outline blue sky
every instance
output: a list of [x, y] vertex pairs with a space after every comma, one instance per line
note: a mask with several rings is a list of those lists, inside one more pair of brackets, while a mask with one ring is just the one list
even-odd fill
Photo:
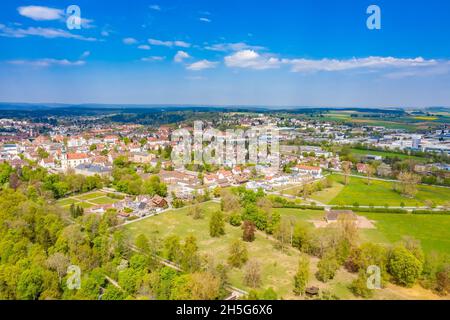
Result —
[[[2, 1], [0, 13], [0, 101], [21, 102], [237, 105], [288, 106], [357, 106], [384, 107], [450, 105], [450, 2], [441, 0], [414, 1], [354, 0], [297, 0], [271, 1], [267, 0], [115, 1], [98, 0], [44, 1], [8, 1]], [[81, 8], [82, 26], [80, 30], [69, 30], [66, 25], [65, 9], [74, 3]], [[381, 30], [368, 30], [366, 8], [373, 3], [381, 8]]]

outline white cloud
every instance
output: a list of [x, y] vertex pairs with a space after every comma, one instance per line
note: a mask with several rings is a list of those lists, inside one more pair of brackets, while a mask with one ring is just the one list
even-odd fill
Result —
[[356, 69], [381, 69], [390, 68], [427, 67], [436, 65], [438, 62], [435, 60], [426, 60], [421, 57], [410, 59], [387, 57], [366, 57], [368, 58], [337, 59], [322, 59], [318, 60], [304, 59], [291, 59], [293, 60], [283, 59], [283, 62], [292, 66], [292, 72], [307, 72], [328, 71], [328, 72], [349, 70]]
[[139, 44], [138, 49], [145, 50], [149, 50], [152, 48], [148, 45], [140, 45]]
[[392, 73], [389, 77], [402, 77], [411, 76], [414, 70], [423, 70], [426, 68], [436, 68], [441, 71], [434, 70], [433, 73], [439, 72], [443, 73], [447, 69], [443, 68], [444, 64], [440, 61], [431, 59], [427, 60], [421, 57], [413, 58], [375, 57], [344, 59], [281, 59], [268, 54], [262, 55], [253, 50], [241, 50], [225, 57], [224, 60], [226, 66], [234, 68], [244, 68], [248, 69], [261, 70], [279, 68], [284, 65], [290, 66], [292, 72], [301, 72], [305, 73], [318, 72], [336, 72], [361, 69], [374, 71], [379, 70], [404, 70], [399, 73]]
[[141, 61], [147, 62], [160, 61], [164, 60], [166, 58], [162, 56], [151, 56], [142, 58], [141, 57]]
[[96, 26], [92, 24], [94, 20], [91, 19], [81, 18], [81, 27], [85, 29], [91, 29], [96, 27]]
[[261, 46], [259, 46], [249, 45], [243, 42], [239, 42], [235, 43], [220, 43], [205, 47], [205, 49], [213, 51], [218, 51], [223, 52], [232, 51], [253, 50], [257, 50], [255, 51], [262, 50], [266, 50], [266, 48]]
[[243, 50], [235, 53], [224, 58], [226, 66], [236, 68], [245, 68], [259, 70], [271, 69], [280, 67], [282, 62], [277, 58], [269, 56], [262, 56], [253, 50]]
[[124, 44], [129, 45], [137, 44], [139, 42], [135, 39], [130, 37], [126, 38], [125, 38], [122, 40]]
[[207, 18], [202, 17], [198, 19], [201, 20], [199, 21], [210, 23], [211, 21], [211, 20]]
[[187, 52], [183, 51], [178, 51], [174, 57], [174, 61], [178, 63], [180, 63], [185, 59], [191, 58], [190, 57], [190, 56]]
[[156, 5], [150, 5], [149, 8], [156, 11], [161, 11], [161, 7], [160, 6], [155, 4]]
[[26, 17], [37, 21], [50, 20], [58, 20], [63, 18], [64, 14], [63, 10], [59, 9], [46, 7], [42, 6], [22, 6], [18, 8], [17, 9], [19, 13], [19, 14]]
[[189, 70], [196, 71], [198, 71], [206, 69], [215, 68], [217, 64], [217, 62], [213, 62], [208, 60], [201, 60], [187, 66], [186, 68]]
[[148, 42], [152, 45], [158, 46], [175, 47], [179, 47], [188, 48], [192, 45], [188, 43], [183, 41], [164, 41], [156, 39], [148, 39]]
[[90, 56], [91, 52], [90, 54], [90, 51], [84, 51], [82, 55], [80, 57], [81, 61], [82, 60]]
[[23, 38], [29, 36], [38, 36], [50, 39], [55, 38], [64, 38], [81, 40], [86, 41], [95, 41], [98, 39], [91, 37], [85, 37], [80, 35], [74, 34], [62, 29], [50, 28], [32, 27], [26, 28], [28, 29], [3, 27], [4, 28], [0, 28], [0, 36], [6, 37], [19, 38]]
[[175, 41], [174, 44], [174, 46], [186, 48], [188, 48], [192, 45], [191, 44], [183, 41]]
[[151, 45], [160, 46], [165, 46], [169, 47], [173, 46], [173, 42], [171, 41], [163, 41], [155, 39], [148, 39], [148, 41]]
[[72, 61], [70, 61], [66, 59], [61, 59], [61, 60], [49, 58], [44, 58], [46, 59], [26, 60], [14, 60], [8, 61], [8, 63], [16, 65], [30, 66], [35, 67], [42, 67], [61, 66], [65, 67], [66, 66], [70, 67], [71, 66], [81, 66], [85, 64], [86, 62], [82, 60]]
[[[19, 14], [25, 17], [32, 19], [36, 21], [45, 21], [58, 20], [65, 23], [65, 18], [66, 16], [64, 11], [60, 9], [47, 7], [43, 6], [35, 6], [22, 6], [17, 8]], [[90, 29], [96, 26], [92, 24], [94, 20], [85, 18], [81, 18], [81, 27], [85, 29]]]

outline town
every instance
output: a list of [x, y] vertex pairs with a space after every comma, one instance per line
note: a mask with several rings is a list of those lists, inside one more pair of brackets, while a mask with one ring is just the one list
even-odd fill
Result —
[[[428, 226], [440, 219], [444, 230], [450, 210], [450, 131], [445, 123], [428, 129], [413, 130], [348, 122], [344, 123], [331, 119], [281, 112], [225, 111], [211, 121], [209, 112], [199, 112], [192, 118], [155, 125], [107, 121], [109, 114], [68, 118], [52, 116], [52, 121], [43, 122], [32, 117], [0, 119], [1, 184], [32, 197], [42, 197], [70, 223], [85, 223], [89, 221], [110, 221], [110, 229], [126, 233], [136, 244], [131, 248], [148, 252], [149, 240], [158, 237], [164, 244], [162, 248], [152, 251], [157, 260], [178, 272], [185, 268], [199, 270], [201, 263], [190, 261], [204, 255], [227, 260], [223, 255], [230, 249], [229, 264], [234, 267], [223, 281], [223, 288], [207, 297], [232, 299], [273, 297], [286, 298], [350, 298], [355, 296], [386, 298], [386, 289], [375, 293], [360, 286], [365, 274], [351, 282], [353, 268], [348, 265], [353, 253], [334, 252], [332, 259], [328, 257], [333, 241], [344, 241], [350, 248], [364, 241], [380, 240], [387, 243], [403, 241], [406, 248], [417, 247], [416, 241], [420, 241], [426, 254], [449, 251], [445, 243], [449, 229], [435, 233], [442, 241], [429, 242], [429, 233], [410, 229], [420, 220]], [[209, 161], [195, 155], [199, 148], [208, 147], [208, 142], [189, 144], [188, 156], [183, 163], [175, 161], [174, 154], [186, 147], [187, 138], [179, 139], [177, 132], [195, 135], [194, 123], [200, 121], [205, 133], [217, 128], [218, 139], [226, 139], [225, 132], [258, 128], [261, 133], [252, 143], [244, 136], [231, 139], [231, 146], [217, 148], [216, 139], [207, 138], [217, 157], [225, 150], [228, 154], [220, 161]], [[303, 279], [309, 273], [304, 255], [294, 282], [285, 283], [287, 277], [293, 277], [297, 266], [292, 261], [299, 251], [310, 256], [319, 269], [313, 280]], [[188, 264], [172, 248], [183, 236], [188, 241], [198, 242]], [[441, 282], [413, 291], [411, 295], [446, 295], [446, 285]], [[134, 296], [140, 293], [123, 288], [123, 280], [112, 278], [112, 288], [99, 290], [105, 299], [114, 290]], [[403, 279], [392, 270], [390, 276], [400, 278], [389, 285], [417, 285], [421, 277], [418, 269], [415, 279]], [[261, 259], [247, 259], [247, 250], [258, 257], [260, 250], [272, 251], [272, 256], [262, 263]], [[243, 241], [219, 240], [224, 237], [236, 236], [243, 227]], [[401, 235], [390, 229], [400, 225], [409, 230]], [[342, 228], [344, 238], [325, 234]], [[128, 271], [128, 259], [123, 258], [118, 267]], [[351, 281], [342, 293], [337, 288], [344, 281]], [[369, 112], [353, 110], [350, 119]], [[247, 149], [256, 143], [256, 159]], [[329, 112], [349, 114], [344, 110], [334, 110]], [[224, 228], [222, 220], [228, 221], [230, 225]], [[244, 150], [235, 146], [240, 141]], [[283, 265], [277, 265], [276, 259], [283, 261]], [[341, 262], [348, 271], [340, 269]]]

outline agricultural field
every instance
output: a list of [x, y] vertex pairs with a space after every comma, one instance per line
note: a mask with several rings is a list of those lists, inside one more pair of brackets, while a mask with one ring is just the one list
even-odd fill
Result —
[[330, 176], [334, 181], [333, 187], [314, 194], [310, 197], [325, 204], [340, 205], [352, 205], [356, 203], [363, 206], [370, 206], [368, 205], [381, 206], [388, 205], [392, 207], [400, 207], [402, 202], [407, 206], [424, 206], [426, 200], [432, 200], [436, 205], [440, 205], [450, 200], [450, 189], [442, 187], [421, 185], [418, 186], [418, 192], [414, 198], [408, 198], [403, 196], [393, 189], [394, 182], [375, 180], [372, 179], [370, 185], [367, 184], [367, 180], [364, 178], [349, 177], [349, 185], [343, 185], [344, 177], [336, 174]]
[[[205, 255], [213, 256], [216, 262], [226, 263], [230, 243], [234, 240], [243, 236], [241, 228], [232, 226], [227, 223], [225, 227], [226, 234], [219, 238], [211, 238], [209, 234], [209, 219], [212, 212], [219, 209], [219, 204], [214, 202], [202, 203], [204, 214], [204, 219], [195, 220], [187, 214], [188, 208], [171, 210], [157, 216], [153, 216], [143, 220], [128, 224], [123, 228], [135, 239], [139, 234], [154, 235], [160, 238], [164, 238], [170, 235], [178, 235], [182, 240], [192, 233], [197, 238], [200, 252]], [[255, 241], [247, 244], [250, 258], [257, 259], [261, 265], [262, 273], [262, 289], [272, 287], [282, 299], [299, 299], [292, 293], [293, 287], [293, 277], [296, 271], [300, 252], [292, 248], [287, 252], [281, 252], [276, 246], [276, 241], [271, 237], [261, 232], [257, 232]], [[334, 279], [326, 284], [317, 280], [314, 275], [317, 269], [318, 258], [311, 257], [311, 274], [309, 284], [317, 286], [322, 290], [328, 290], [342, 299], [356, 299], [347, 287], [356, 276], [341, 268]], [[386, 289], [380, 290], [375, 294], [375, 299], [389, 299], [439, 298], [429, 292], [420, 288], [403, 290], [401, 296], [398, 292], [399, 287], [391, 285]], [[291, 209], [273, 209], [278, 211], [282, 217], [291, 217], [299, 221], [307, 222], [311, 220], [322, 219], [324, 211]], [[245, 290], [251, 290], [243, 284], [243, 269], [231, 268], [229, 272], [229, 278], [232, 285]], [[369, 239], [369, 235], [363, 235], [364, 240]], [[382, 236], [386, 232], [382, 228], [381, 232]], [[385, 234], [385, 239], [389, 238], [389, 234]]]
[[118, 199], [114, 199], [108, 196], [105, 192], [101, 191], [92, 191], [94, 192], [83, 193], [85, 194], [71, 196], [57, 201], [57, 204], [64, 208], [69, 208], [72, 204], [81, 206], [85, 209], [88, 209], [94, 206], [104, 204], [112, 204], [118, 201]]
[[384, 158], [398, 158], [402, 160], [410, 159], [419, 162], [427, 162], [427, 159], [422, 157], [414, 156], [410, 156], [406, 154], [392, 152], [386, 151], [375, 151], [367, 150], [355, 149], [351, 149], [351, 154], [355, 155], [357, 157], [361, 157], [367, 155], [374, 155], [381, 156]]
[[[417, 115], [412, 114], [396, 115], [390, 115], [386, 113], [380, 118], [379, 112], [365, 112], [353, 110], [331, 110], [322, 113], [319, 119], [323, 121], [346, 123], [351, 123], [360, 125], [377, 126], [382, 126], [391, 129], [404, 129], [412, 131], [423, 129], [433, 128], [439, 126], [440, 124], [448, 122], [450, 118], [447, 113], [435, 113], [431, 115]], [[314, 114], [313, 118], [318, 118]]]

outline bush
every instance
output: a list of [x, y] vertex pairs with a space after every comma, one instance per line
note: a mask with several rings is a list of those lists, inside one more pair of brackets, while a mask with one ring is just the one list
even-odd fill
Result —
[[364, 270], [360, 270], [358, 277], [358, 278], [353, 281], [349, 287], [352, 292], [357, 296], [359, 296], [365, 298], [371, 298], [373, 295], [373, 290], [369, 289], [367, 285], [367, 276], [365, 271]]
[[333, 253], [327, 253], [329, 254], [325, 254], [323, 258], [319, 261], [317, 265], [318, 269], [316, 276], [317, 276], [317, 279], [323, 282], [327, 282], [335, 277], [335, 275], [340, 266], [337, 259]]
[[232, 213], [229, 217], [229, 223], [233, 226], [240, 226], [242, 222], [241, 214], [236, 212], [234, 213]]
[[413, 209], [412, 214], [423, 214], [440, 215], [450, 215], [450, 211], [444, 210], [446, 211], [442, 211], [424, 210], [414, 210]]
[[419, 277], [422, 271], [423, 266], [421, 261], [418, 260], [412, 253], [402, 246], [398, 246], [391, 251], [389, 259], [388, 264], [389, 273], [393, 276], [394, 280], [398, 283], [405, 286], [410, 287], [415, 284], [416, 281]]

